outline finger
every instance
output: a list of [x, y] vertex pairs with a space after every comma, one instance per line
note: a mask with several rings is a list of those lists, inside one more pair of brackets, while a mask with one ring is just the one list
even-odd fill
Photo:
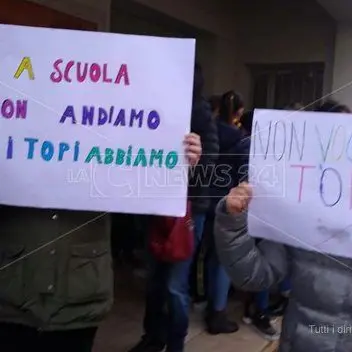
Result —
[[230, 196], [236, 198], [242, 198], [247, 197], [247, 194], [246, 190], [240, 187], [238, 187], [234, 188], [230, 193]]
[[194, 154], [189, 154], [186, 158], [189, 165], [190, 166], [194, 167], [195, 166], [199, 163], [199, 159], [200, 159], [198, 155]]
[[236, 188], [232, 194], [230, 194], [230, 198], [232, 198], [234, 203], [236, 203], [240, 204], [239, 206], [241, 209], [241, 211], [247, 209], [250, 199], [246, 190], [240, 188]]
[[188, 153], [201, 154], [202, 152], [202, 148], [200, 146], [196, 145], [191, 145], [193, 146], [187, 146], [185, 149], [186, 153]]
[[248, 183], [249, 182], [241, 182], [238, 186], [238, 188], [245, 189], [249, 188], [250, 187]]
[[240, 189], [244, 191], [245, 191], [248, 196], [248, 197], [252, 197], [252, 186], [250, 184], [246, 182], [242, 182], [238, 187]]
[[191, 132], [192, 133], [188, 133], [185, 137], [185, 139], [190, 139], [188, 138], [192, 139], [195, 139], [200, 140], [200, 136], [198, 134]]
[[229, 196], [226, 197], [226, 202], [227, 208], [230, 213], [237, 213], [241, 211], [241, 203], [237, 200], [239, 199], [234, 199]]
[[200, 137], [198, 135], [194, 134], [189, 134], [191, 135], [187, 135], [184, 140], [184, 144], [189, 144], [193, 145], [195, 144], [199, 145], [200, 143]]
[[195, 160], [199, 158], [199, 154], [195, 153], [193, 153], [189, 152], [188, 154], [187, 152], [187, 158], [190, 160]]
[[245, 190], [248, 196], [249, 200], [251, 200], [253, 196], [253, 189], [251, 185], [250, 184], [246, 184], [244, 187]]

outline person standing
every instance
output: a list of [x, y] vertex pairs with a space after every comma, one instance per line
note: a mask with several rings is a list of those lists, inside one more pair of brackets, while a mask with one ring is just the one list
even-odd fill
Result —
[[[322, 352], [346, 352], [352, 350], [352, 337], [350, 329], [352, 325], [352, 303], [351, 259], [329, 255], [319, 250], [307, 250], [264, 239], [256, 244], [254, 238], [249, 235], [248, 224], [248, 207], [253, 196], [252, 186], [245, 182], [230, 191], [218, 204], [215, 225], [215, 240], [219, 256], [229, 275], [233, 284], [241, 290], [254, 292], [260, 290], [274, 288], [290, 274], [292, 285], [291, 297], [283, 319], [282, 331], [278, 351], [283, 352]], [[281, 214], [291, 221], [292, 213]], [[304, 220], [296, 217], [295, 222]]]
[[207, 278], [207, 297], [208, 303], [205, 321], [207, 330], [210, 334], [233, 333], [238, 330], [238, 325], [234, 322], [229, 321], [227, 317], [226, 310], [230, 285], [230, 280], [222, 265], [219, 262], [215, 248], [213, 227], [214, 228], [215, 209], [219, 200], [228, 193], [231, 188], [238, 185], [242, 177], [247, 177], [247, 170], [249, 154], [249, 141], [244, 140], [240, 129], [236, 127], [235, 122], [241, 117], [244, 107], [243, 99], [239, 94], [233, 91], [229, 91], [222, 96], [221, 100], [220, 111], [217, 121], [217, 126], [219, 142], [219, 156], [211, 184], [211, 206], [207, 214], [205, 229]]
[[209, 98], [209, 102], [211, 109], [212, 115], [214, 119], [218, 117], [220, 109], [221, 100], [221, 96], [215, 95], [214, 95]]
[[[279, 340], [280, 334], [271, 322], [271, 317], [284, 315], [283, 314], [288, 301], [288, 297], [290, 290], [290, 283], [288, 277], [279, 284], [280, 301], [274, 306], [270, 306], [270, 294], [269, 290], [264, 290], [256, 293], [250, 294], [245, 303], [244, 315], [242, 319], [245, 324], [250, 325], [264, 338], [270, 341]], [[246, 111], [241, 118], [241, 128], [244, 133], [244, 138], [250, 140], [251, 133], [254, 114], [254, 111]], [[294, 106], [299, 107], [298, 103], [290, 104], [290, 108], [286, 108], [292, 110]], [[256, 239], [257, 244], [262, 240]]]
[[[168, 352], [184, 352], [184, 343], [188, 332], [190, 299], [189, 290], [189, 279], [193, 257], [185, 260], [174, 263], [167, 263], [159, 261], [153, 258], [153, 267], [148, 286], [144, 319], [144, 334], [141, 340], [130, 352], [162, 352], [166, 347]], [[212, 118], [210, 107], [203, 97], [202, 92], [204, 82], [201, 65], [195, 64], [193, 103], [191, 122], [191, 131], [200, 136], [202, 147], [202, 155], [198, 164], [190, 170], [188, 193], [188, 198], [191, 202], [192, 214], [194, 226], [194, 252], [196, 252], [202, 236], [206, 212], [210, 204], [209, 195], [209, 179], [215, 160], [218, 155], [218, 140], [216, 126]]]
[[341, 113], [351, 113], [351, 109], [348, 106], [341, 104], [338, 102], [334, 100], [330, 99], [328, 99], [319, 106], [316, 110], [318, 112], [322, 112]]
[[[9, 206], [0, 206], [0, 351], [9, 352], [26, 352], [30, 350], [38, 352], [61, 352], [67, 350], [78, 352], [91, 352], [97, 328], [107, 315], [113, 302], [113, 275], [111, 261], [110, 235], [111, 227], [109, 214], [80, 211], [29, 208]], [[185, 152], [191, 165], [196, 165], [201, 154], [201, 146], [199, 137], [193, 133], [185, 137]]]

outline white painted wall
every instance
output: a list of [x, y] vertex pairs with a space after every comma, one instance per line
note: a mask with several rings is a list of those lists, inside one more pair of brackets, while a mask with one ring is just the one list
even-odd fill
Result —
[[343, 23], [339, 24], [337, 34], [336, 41], [335, 60], [333, 80], [333, 85], [334, 97], [342, 103], [346, 104], [352, 108], [352, 22], [350, 23]]

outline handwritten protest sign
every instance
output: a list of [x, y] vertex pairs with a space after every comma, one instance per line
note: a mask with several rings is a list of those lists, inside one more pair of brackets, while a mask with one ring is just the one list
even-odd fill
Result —
[[46, 29], [0, 25], [0, 203], [9, 205], [64, 209], [153, 214], [184, 216], [187, 191], [187, 170], [183, 143], [184, 135], [189, 131], [192, 99], [195, 41], [191, 39], [177, 39]]
[[352, 258], [352, 116], [347, 114], [261, 110], [256, 110], [253, 123], [250, 163], [250, 180], [254, 187], [254, 198], [250, 206], [249, 217], [249, 230], [252, 235], [311, 250], [315, 250], [335, 255]]

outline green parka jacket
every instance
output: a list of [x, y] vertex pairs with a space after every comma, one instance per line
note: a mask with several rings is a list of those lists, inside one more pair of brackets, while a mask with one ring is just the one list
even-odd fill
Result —
[[110, 220], [109, 215], [89, 212], [45, 210], [41, 209], [1, 206], [0, 211], [0, 322], [14, 323], [32, 327], [43, 330], [64, 330], [97, 326], [103, 319], [111, 307], [113, 299], [113, 280], [110, 249]]

